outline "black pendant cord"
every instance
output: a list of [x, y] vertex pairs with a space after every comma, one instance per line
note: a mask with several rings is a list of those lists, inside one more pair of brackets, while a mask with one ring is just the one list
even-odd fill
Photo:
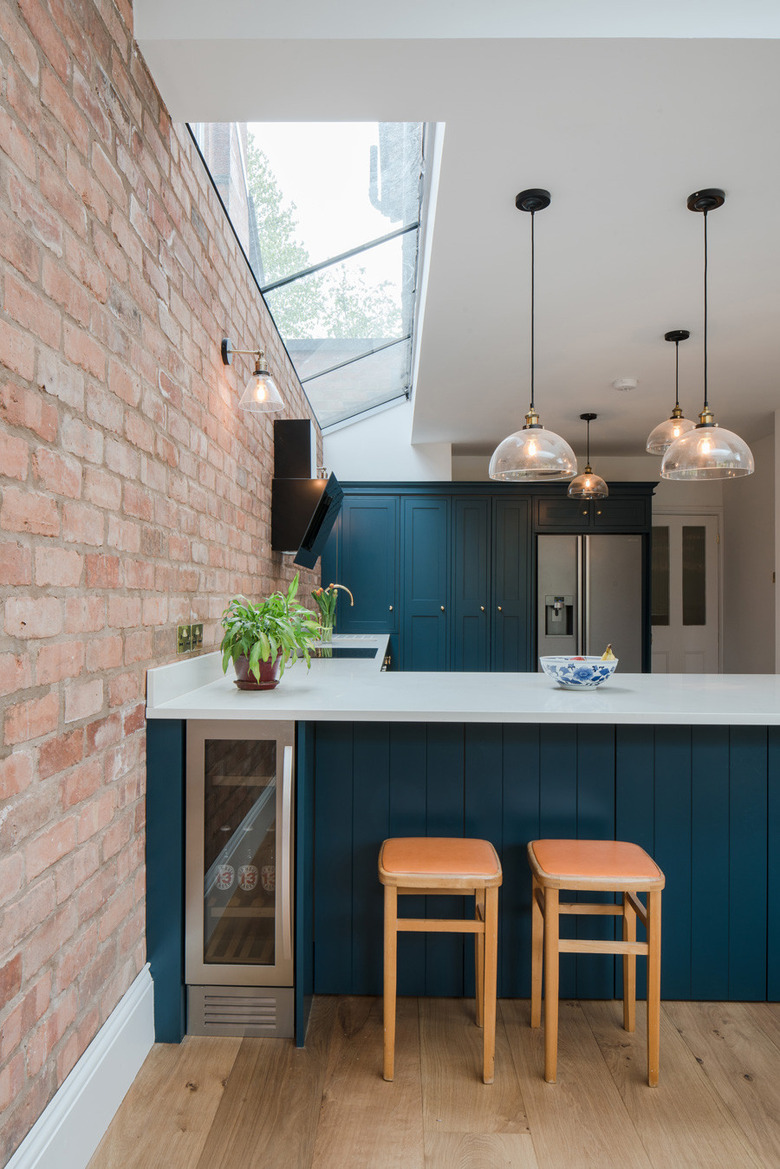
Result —
[[704, 377], [704, 412], [709, 411], [708, 400], [708, 366], [707, 362], [708, 342], [708, 261], [707, 208], [703, 210], [704, 228], [704, 310], [703, 329], [704, 363], [703, 369]]
[[675, 389], [676, 393], [675, 404], [675, 408], [679, 410], [679, 340], [675, 340]]
[[535, 338], [534, 334], [535, 310], [535, 233], [534, 228], [535, 212], [532, 208], [530, 213], [531, 221], [531, 319], [530, 342], [530, 412], [534, 413], [534, 384], [535, 362]]
[[590, 441], [589, 437], [590, 431], [590, 420], [586, 420], [586, 425], [587, 429], [586, 434], [586, 465], [590, 468]]

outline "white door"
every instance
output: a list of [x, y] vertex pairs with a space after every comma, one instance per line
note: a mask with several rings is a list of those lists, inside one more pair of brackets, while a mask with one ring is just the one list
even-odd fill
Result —
[[715, 673], [719, 671], [719, 523], [717, 515], [654, 515], [652, 549], [652, 672], [657, 673]]

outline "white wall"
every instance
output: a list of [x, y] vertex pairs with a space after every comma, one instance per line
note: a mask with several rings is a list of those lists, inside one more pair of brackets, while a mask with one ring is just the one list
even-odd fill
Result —
[[723, 669], [725, 673], [775, 673], [775, 588], [772, 579], [775, 568], [775, 435], [770, 435], [751, 444], [756, 466], [754, 475], [724, 483], [723, 562]]
[[322, 437], [324, 465], [342, 481], [367, 481], [390, 482], [415, 481], [449, 481], [452, 477], [451, 446], [447, 443], [411, 445], [412, 405], [404, 402]]

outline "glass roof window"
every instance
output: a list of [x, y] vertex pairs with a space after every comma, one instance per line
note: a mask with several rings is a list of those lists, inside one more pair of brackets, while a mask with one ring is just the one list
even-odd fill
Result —
[[410, 396], [424, 163], [424, 125], [420, 123], [234, 123], [191, 125], [191, 129], [321, 427], [337, 426], [381, 405]]

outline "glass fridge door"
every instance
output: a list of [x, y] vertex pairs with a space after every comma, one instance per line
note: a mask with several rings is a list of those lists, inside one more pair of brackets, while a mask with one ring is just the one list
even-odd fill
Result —
[[196, 984], [279, 986], [292, 985], [292, 724], [259, 724], [259, 729], [235, 722], [228, 724], [201, 723], [188, 725], [186, 982]]

